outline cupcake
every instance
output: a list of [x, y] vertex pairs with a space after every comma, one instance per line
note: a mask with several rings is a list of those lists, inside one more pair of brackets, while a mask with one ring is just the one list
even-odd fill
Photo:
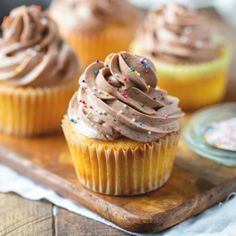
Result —
[[112, 52], [118, 52], [121, 50], [128, 50], [130, 42], [132, 41], [139, 21], [139, 11], [126, 0], [119, 1], [115, 0], [105, 0], [101, 1], [93, 0], [54, 0], [50, 8], [50, 14], [60, 26], [61, 33], [77, 52], [81, 59], [83, 65], [86, 66], [97, 59], [104, 60], [106, 56]]
[[210, 26], [206, 18], [198, 12], [193, 10], [188, 9], [183, 6], [175, 4], [163, 5], [159, 8], [153, 10], [148, 14], [147, 18], [138, 33], [135, 41], [131, 49], [137, 53], [141, 53], [152, 59], [158, 66], [159, 85], [175, 96], [179, 97], [181, 107], [185, 109], [195, 109], [213, 103], [220, 101], [224, 95], [227, 83], [228, 67], [230, 59], [229, 49], [224, 44], [222, 39]]
[[26, 136], [37, 135], [53, 132], [59, 129], [62, 118], [67, 109], [67, 105], [76, 88], [76, 81], [79, 69], [75, 53], [72, 50], [60, 37], [57, 26], [54, 21], [50, 19], [46, 13], [41, 11], [38, 6], [22, 6], [11, 11], [10, 15], [3, 20], [2, 27], [2, 37], [0, 40], [0, 131], [12, 135]]
[[88, 66], [79, 81], [80, 85], [79, 91], [71, 99], [67, 115], [63, 119], [63, 129], [70, 151], [79, 181], [87, 188], [100, 193], [112, 195], [133, 195], [142, 194], [159, 188], [168, 180], [171, 174], [174, 160], [174, 156], [180, 133], [179, 120], [183, 115], [178, 105], [178, 99], [169, 95], [164, 91], [157, 87], [157, 79], [154, 65], [150, 60], [125, 52], [111, 54], [106, 58], [105, 63], [98, 61]]

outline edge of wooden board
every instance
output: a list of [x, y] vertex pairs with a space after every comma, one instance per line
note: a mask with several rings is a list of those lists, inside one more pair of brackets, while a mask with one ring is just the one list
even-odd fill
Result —
[[[21, 174], [31, 178], [35, 181], [47, 187], [51, 188], [59, 194], [76, 202], [84, 206], [117, 225], [129, 231], [142, 233], [147, 232], [159, 232], [177, 224], [188, 218], [196, 215], [220, 201], [224, 200], [231, 192], [236, 191], [236, 178], [233, 178], [204, 192], [204, 194], [199, 194], [175, 208], [172, 209], [167, 212], [161, 213], [151, 216], [139, 214], [134, 214], [125, 210], [121, 207], [115, 206], [103, 199], [104, 196], [90, 191], [88, 190], [78, 183], [78, 187], [76, 187], [72, 184], [64, 179], [34, 164], [27, 160], [22, 156], [6, 148], [0, 147], [0, 162], [14, 169]], [[119, 217], [115, 212], [120, 211], [122, 217]], [[218, 195], [213, 194], [217, 191]], [[191, 210], [189, 210], [189, 206], [191, 206]]]

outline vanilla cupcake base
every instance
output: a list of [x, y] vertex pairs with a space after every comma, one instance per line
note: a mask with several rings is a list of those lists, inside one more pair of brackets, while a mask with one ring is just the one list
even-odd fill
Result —
[[14, 88], [7, 86], [0, 86], [0, 132], [11, 135], [22, 136], [26, 136], [39, 135], [56, 131], [60, 129], [61, 120], [67, 109], [68, 103], [76, 88], [75, 82], [71, 83], [57, 86], [53, 87], [43, 88]]
[[114, 195], [134, 195], [146, 193], [159, 188], [168, 180], [171, 174], [174, 161], [175, 150], [177, 146], [179, 138], [179, 133], [173, 133], [155, 142], [145, 143], [137, 142], [126, 139], [120, 139], [112, 141], [106, 141], [91, 139], [79, 134], [66, 115], [62, 123], [63, 130], [67, 141], [79, 181], [87, 188], [103, 194]]
[[79, 56], [81, 60], [83, 66], [85, 67], [97, 59], [102, 60], [106, 59], [104, 58], [111, 53], [128, 50], [130, 42], [132, 41], [135, 33], [133, 29], [129, 26], [117, 26], [113, 25], [115, 26], [104, 27], [102, 30], [93, 32], [81, 32], [77, 31], [67, 32], [63, 32], [66, 39], [75, 50]]

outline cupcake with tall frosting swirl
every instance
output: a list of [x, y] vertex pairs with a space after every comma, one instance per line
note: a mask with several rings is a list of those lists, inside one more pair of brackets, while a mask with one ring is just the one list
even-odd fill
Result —
[[75, 88], [75, 82], [77, 78], [79, 70], [78, 61], [74, 52], [62, 39], [60, 35], [56, 24], [45, 12], [41, 11], [40, 6], [21, 6], [11, 11], [10, 15], [3, 20], [2, 27], [2, 37], [0, 40], [0, 100], [1, 107], [0, 116], [0, 130], [9, 134], [22, 135], [32, 135], [45, 133], [54, 131], [60, 127], [60, 120], [63, 114], [66, 109], [66, 105]]
[[157, 78], [154, 64], [148, 59], [125, 52], [111, 54], [107, 56], [105, 62], [99, 61], [94, 62], [86, 68], [79, 81], [80, 85], [79, 91], [73, 96], [70, 102], [67, 115], [63, 121], [63, 128], [71, 153], [79, 180], [88, 188], [102, 193], [116, 195], [132, 195], [144, 193], [158, 188], [166, 182], [170, 175], [173, 164], [174, 152], [177, 144], [180, 131], [179, 119], [184, 115], [178, 106], [179, 100], [167, 94], [167, 92], [157, 87]]
[[139, 11], [126, 0], [119, 1], [115, 0], [71, 0], [67, 1], [61, 0], [54, 0], [51, 5], [50, 10], [51, 15], [60, 26], [60, 29], [63, 35], [78, 53], [85, 67], [96, 59], [104, 60], [107, 55], [112, 52], [116, 52], [122, 50], [127, 50], [131, 41], [133, 40], [139, 20]]
[[[229, 61], [229, 50], [214, 28], [210, 25], [204, 15], [195, 10], [191, 10], [184, 6], [174, 3], [170, 4], [165, 4], [156, 9], [151, 10], [143, 24], [138, 31], [133, 48], [134, 52], [140, 52], [154, 60], [159, 65], [159, 81], [160, 85], [174, 95], [180, 98], [182, 107], [186, 109], [194, 109], [220, 100], [224, 93], [226, 85], [227, 72]], [[211, 86], [211, 91], [208, 90]]]

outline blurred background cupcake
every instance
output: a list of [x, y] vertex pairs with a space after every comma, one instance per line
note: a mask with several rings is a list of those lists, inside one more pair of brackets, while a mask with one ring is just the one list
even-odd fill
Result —
[[163, 5], [155, 9], [150, 11], [144, 23], [138, 33], [132, 48], [135, 52], [140, 52], [154, 60], [158, 66], [159, 85], [172, 94], [178, 97], [181, 101], [181, 107], [185, 109], [195, 109], [219, 101], [223, 98], [226, 88], [227, 83], [228, 69], [230, 58], [229, 49], [219, 35], [209, 25], [207, 19], [202, 16], [198, 11], [191, 10], [181, 5], [173, 4]]
[[76, 55], [70, 47], [60, 37], [56, 23], [38, 6], [23, 6], [12, 10], [9, 16], [4, 18], [2, 25], [2, 29], [3, 35], [0, 41], [0, 131], [9, 134], [24, 136], [43, 134], [59, 130], [61, 119], [67, 108], [68, 102], [76, 87], [76, 80], [79, 74], [79, 67]]
[[136, 7], [132, 5], [126, 0], [119, 1], [115, 0], [53, 0], [49, 11], [51, 15], [58, 24], [62, 34], [78, 53], [84, 66], [98, 59], [104, 60], [105, 56], [110, 53], [128, 49], [130, 43], [133, 39], [139, 20], [139, 12]]

